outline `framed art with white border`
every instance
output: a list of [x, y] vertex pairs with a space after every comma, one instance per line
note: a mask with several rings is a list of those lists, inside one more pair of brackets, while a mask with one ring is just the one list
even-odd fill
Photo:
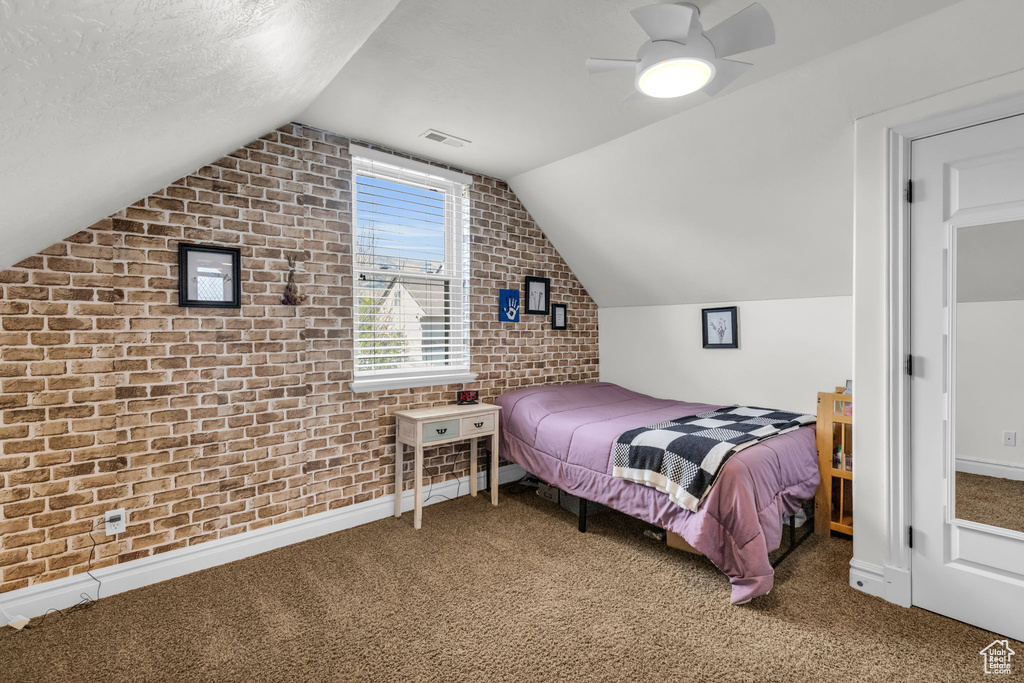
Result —
[[525, 281], [525, 296], [526, 300], [525, 313], [532, 314], [547, 315], [549, 312], [550, 288], [550, 278], [530, 276], [526, 276]]
[[557, 330], [567, 330], [567, 306], [564, 304], [551, 304], [551, 321], [552, 329]]
[[702, 335], [703, 349], [715, 349], [738, 348], [738, 324], [737, 307], [710, 308], [702, 309]]
[[241, 256], [239, 248], [195, 244], [179, 243], [178, 255], [179, 307], [228, 308], [241, 308]]

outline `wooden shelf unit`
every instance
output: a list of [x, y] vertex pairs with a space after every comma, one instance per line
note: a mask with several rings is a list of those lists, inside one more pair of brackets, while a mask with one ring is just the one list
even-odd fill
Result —
[[832, 530], [853, 536], [852, 512], [853, 508], [853, 461], [852, 416], [853, 396], [843, 393], [842, 387], [837, 387], [836, 392], [819, 392], [818, 397], [817, 422], [817, 448], [821, 481], [816, 494], [815, 505], [815, 529], [818, 534], [828, 535]]

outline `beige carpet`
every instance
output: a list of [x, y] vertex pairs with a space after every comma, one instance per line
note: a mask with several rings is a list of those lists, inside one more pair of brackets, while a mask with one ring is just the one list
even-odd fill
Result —
[[491, 508], [484, 498], [464, 498], [427, 507], [422, 531], [413, 531], [411, 513], [106, 599], [91, 607], [22, 632], [0, 628], [0, 678], [4, 681], [220, 681], [688, 681], [943, 681], [982, 680], [980, 651], [996, 636], [919, 609], [902, 609], [848, 588], [849, 541], [813, 537], [781, 566], [773, 592], [745, 607], [730, 606], [728, 580], [704, 559], [669, 549], [641, 535], [642, 525], [613, 512], [592, 516], [589, 534], [578, 534], [573, 516], [529, 494], [503, 494], [500, 508]]
[[981, 475], [956, 472], [956, 518], [987, 524], [1012, 530], [1024, 532], [1024, 481], [1018, 481]]

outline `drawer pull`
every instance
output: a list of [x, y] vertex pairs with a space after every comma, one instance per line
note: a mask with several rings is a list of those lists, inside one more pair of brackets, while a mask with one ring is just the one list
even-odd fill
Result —
[[448, 431], [447, 428], [438, 428], [440, 429], [436, 429], [436, 431], [439, 435], [443, 435], [444, 434]]
[[475, 422], [474, 424], [475, 428], [482, 428], [484, 424], [484, 422]]

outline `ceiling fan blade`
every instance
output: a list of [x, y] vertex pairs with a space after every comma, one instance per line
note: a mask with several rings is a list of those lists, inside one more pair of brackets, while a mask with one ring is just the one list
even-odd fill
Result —
[[638, 60], [607, 59], [595, 58], [588, 58], [586, 61], [586, 66], [590, 74], [596, 74], [626, 68], [634, 68]]
[[716, 73], [714, 78], [701, 91], [710, 96], [716, 95], [722, 90], [746, 72], [753, 65], [748, 63], [725, 59], [715, 59], [714, 64]]
[[774, 24], [768, 11], [761, 4], [755, 3], [703, 33], [712, 44], [717, 57], [721, 58], [774, 44], [775, 40]]
[[668, 40], [685, 44], [697, 18], [693, 6], [677, 4], [652, 4], [631, 11], [632, 16], [653, 41]]

